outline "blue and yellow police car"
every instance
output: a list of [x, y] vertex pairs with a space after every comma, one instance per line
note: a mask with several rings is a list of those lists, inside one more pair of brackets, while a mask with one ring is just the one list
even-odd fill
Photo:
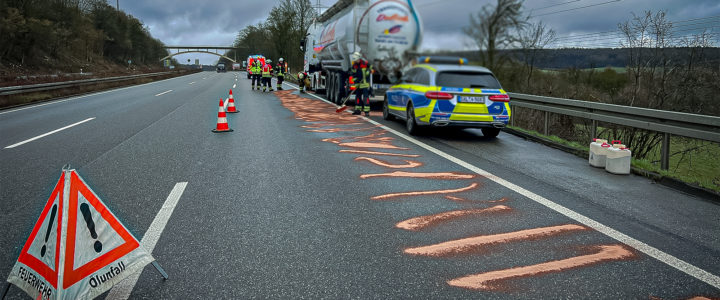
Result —
[[507, 125], [511, 113], [509, 104], [510, 98], [502, 88], [499, 82], [489, 69], [477, 66], [469, 66], [466, 59], [453, 57], [433, 57], [420, 57], [417, 64], [410, 68], [402, 77], [399, 84], [392, 86], [385, 94], [383, 105], [383, 118], [387, 120], [398, 118], [405, 121], [407, 130], [411, 134], [416, 134], [422, 126], [450, 126], [464, 128], [480, 128], [486, 137], [496, 137], [501, 129]]

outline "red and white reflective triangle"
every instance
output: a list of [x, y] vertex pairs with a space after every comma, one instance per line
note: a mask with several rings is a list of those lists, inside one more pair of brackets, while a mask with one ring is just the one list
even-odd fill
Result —
[[64, 169], [59, 180], [21, 252], [20, 256], [10, 274], [8, 281], [20, 288], [33, 298], [40, 299], [91, 299], [100, 295], [128, 276], [139, 271], [154, 260], [150, 254], [146, 252], [139, 242], [80, 177], [75, 170]]

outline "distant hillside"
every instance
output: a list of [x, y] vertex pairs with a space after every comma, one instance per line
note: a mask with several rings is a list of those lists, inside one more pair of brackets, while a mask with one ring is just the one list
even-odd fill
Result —
[[[591, 68], [604, 67], [625, 67], [629, 60], [629, 49], [616, 49], [610, 48], [590, 49], [568, 48], [566, 49], [546, 49], [540, 50], [536, 66], [543, 69]], [[689, 52], [689, 48], [668, 48], [663, 50], [675, 65], [686, 65], [688, 62]], [[698, 51], [702, 51], [704, 62], [711, 62], [720, 63], [720, 48], [716, 47], [694, 50]], [[456, 52], [448, 51], [446, 52], [437, 52], [436, 55], [452, 55], [465, 57], [472, 61], [478, 61], [479, 57], [477, 51], [458, 51]], [[504, 50], [503, 52], [517, 60], [522, 60], [522, 50]], [[653, 49], [642, 49], [645, 51], [656, 51]]]

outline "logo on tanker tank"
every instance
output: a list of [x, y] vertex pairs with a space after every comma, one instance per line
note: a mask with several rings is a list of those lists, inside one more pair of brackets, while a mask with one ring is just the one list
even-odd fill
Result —
[[393, 5], [388, 6], [384, 7], [377, 10], [378, 15], [375, 22], [387, 21], [404, 22], [409, 22], [409, 14], [404, 8]]
[[394, 14], [390, 16], [388, 16], [384, 14], [379, 14], [376, 20], [377, 22], [384, 21], [391, 21], [408, 22], [409, 18], [407, 15], [403, 16], [399, 16], [398, 14]]
[[403, 25], [396, 25], [388, 29], [384, 30], [384, 34], [388, 35], [389, 34], [393, 34], [397, 33], [401, 30], [402, 26]]

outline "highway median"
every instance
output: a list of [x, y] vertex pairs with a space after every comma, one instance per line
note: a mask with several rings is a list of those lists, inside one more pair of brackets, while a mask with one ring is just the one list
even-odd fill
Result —
[[62, 98], [67, 97], [108, 90], [121, 87], [143, 84], [155, 81], [196, 73], [196, 70], [179, 70], [177, 71], [172, 71], [151, 73], [88, 79], [24, 85], [4, 87], [0, 87], [0, 109], [9, 108]]

